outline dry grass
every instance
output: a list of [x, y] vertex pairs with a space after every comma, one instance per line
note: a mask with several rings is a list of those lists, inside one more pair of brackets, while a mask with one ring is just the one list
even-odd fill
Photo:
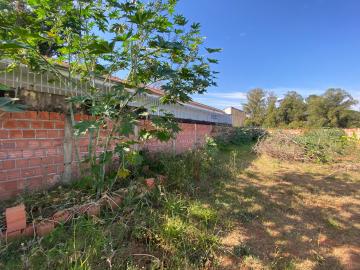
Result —
[[[360, 269], [360, 173], [359, 164], [355, 158], [343, 164], [329, 165], [311, 164], [281, 161], [263, 156], [252, 161], [248, 167], [237, 172], [236, 179], [230, 181], [215, 193], [218, 208], [223, 216], [228, 218], [228, 226], [222, 238], [222, 242], [225, 248], [224, 254], [220, 259], [220, 269], [342, 269]], [[240, 245], [242, 253], [237, 252]]]

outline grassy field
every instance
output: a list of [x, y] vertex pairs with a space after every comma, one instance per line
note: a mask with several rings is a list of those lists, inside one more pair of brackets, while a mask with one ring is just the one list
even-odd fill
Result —
[[258, 156], [253, 153], [251, 143], [240, 146], [228, 146], [223, 150], [209, 149], [193, 152], [180, 157], [165, 156], [154, 160], [148, 159], [148, 173], [163, 173], [169, 177], [166, 183], [150, 192], [144, 187], [142, 178], [133, 180], [129, 185], [124, 203], [118, 211], [103, 211], [99, 218], [78, 218], [67, 224], [60, 226], [46, 238], [22, 239], [9, 243], [0, 242], [0, 269], [182, 269], [355, 269], [360, 269], [360, 163], [357, 157], [330, 165], [280, 161], [264, 156]]
[[221, 241], [226, 250], [231, 254], [222, 256], [220, 262], [222, 269], [360, 269], [360, 163], [356, 159], [338, 164], [329, 165], [311, 164], [279, 161], [265, 156], [256, 157], [245, 150], [242, 156], [246, 157], [244, 167], [238, 170], [233, 180], [226, 183], [223, 188], [213, 194], [217, 199], [222, 216], [229, 218], [230, 226], [228, 232], [223, 235]]

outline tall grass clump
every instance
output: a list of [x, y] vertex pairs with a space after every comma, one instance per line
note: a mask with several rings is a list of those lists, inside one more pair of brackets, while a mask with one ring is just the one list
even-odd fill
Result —
[[[212, 139], [208, 139], [205, 147], [177, 155], [145, 156], [142, 176], [132, 178], [127, 187], [124, 199], [120, 207], [116, 210], [102, 209], [100, 217], [76, 217], [71, 223], [59, 226], [49, 235], [43, 238], [21, 240], [2, 247], [0, 242], [0, 269], [140, 269], [201, 269], [215, 267], [216, 263], [216, 255], [220, 250], [220, 241], [218, 236], [222, 229], [219, 223], [220, 215], [216, 205], [209, 203], [209, 193], [214, 189], [226, 178], [231, 176], [229, 162], [223, 158], [223, 153]], [[165, 182], [158, 182], [155, 188], [149, 189], [145, 186], [144, 177], [154, 177], [159, 174], [167, 175]]]

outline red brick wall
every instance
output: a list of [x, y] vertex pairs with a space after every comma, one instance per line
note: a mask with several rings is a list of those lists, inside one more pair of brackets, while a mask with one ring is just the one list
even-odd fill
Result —
[[168, 152], [175, 151], [176, 153], [180, 153], [194, 148], [198, 146], [203, 145], [206, 137], [211, 135], [212, 130], [213, 126], [211, 125], [200, 124], [192, 123], [193, 124], [185, 123], [179, 123], [181, 130], [177, 135], [176, 140], [171, 140], [167, 142], [162, 143], [155, 140], [151, 140], [141, 147], [144, 149], [146, 149], [152, 152]]
[[40, 112], [34, 112], [31, 111], [22, 113], [8, 113], [0, 118], [0, 199], [5, 199], [26, 190], [32, 190], [54, 184], [59, 180], [64, 168], [63, 149], [64, 125], [64, 116], [58, 113]]
[[[28, 111], [23, 113], [7, 113], [0, 118], [0, 200], [6, 199], [25, 191], [30, 191], [51, 186], [61, 181], [64, 170], [64, 137], [65, 115], [52, 112], [40, 112]], [[195, 147], [204, 143], [206, 135], [210, 135], [212, 129], [211, 125], [180, 123], [182, 130], [178, 135], [176, 140], [172, 140], [166, 143], [163, 143], [153, 140], [140, 147], [147, 149], [152, 152], [167, 151], [175, 151], [179, 153]], [[77, 139], [77, 145], [81, 157], [87, 154], [89, 139], [86, 135]], [[72, 174], [74, 178], [78, 177], [77, 165], [73, 163], [73, 167]], [[74, 119], [78, 121], [87, 119], [86, 115], [76, 115]], [[73, 160], [75, 160], [75, 147], [73, 147]]]

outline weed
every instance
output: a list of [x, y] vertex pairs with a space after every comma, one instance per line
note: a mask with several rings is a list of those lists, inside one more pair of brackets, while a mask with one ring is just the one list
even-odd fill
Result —
[[209, 207], [207, 207], [198, 202], [193, 202], [188, 209], [189, 215], [198, 219], [202, 221], [206, 224], [213, 223], [215, 223], [217, 218], [217, 215], [215, 211]]
[[233, 247], [233, 254], [237, 257], [241, 257], [250, 256], [251, 254], [251, 250], [249, 246], [248, 248], [248, 246], [244, 244], [240, 244]]
[[236, 215], [239, 220], [243, 223], [247, 223], [251, 222], [258, 217], [256, 214], [245, 210], [242, 210], [238, 212], [237, 215]]
[[340, 223], [334, 218], [332, 217], [328, 217], [326, 220], [327, 225], [332, 228], [335, 229], [341, 229], [342, 227]]

